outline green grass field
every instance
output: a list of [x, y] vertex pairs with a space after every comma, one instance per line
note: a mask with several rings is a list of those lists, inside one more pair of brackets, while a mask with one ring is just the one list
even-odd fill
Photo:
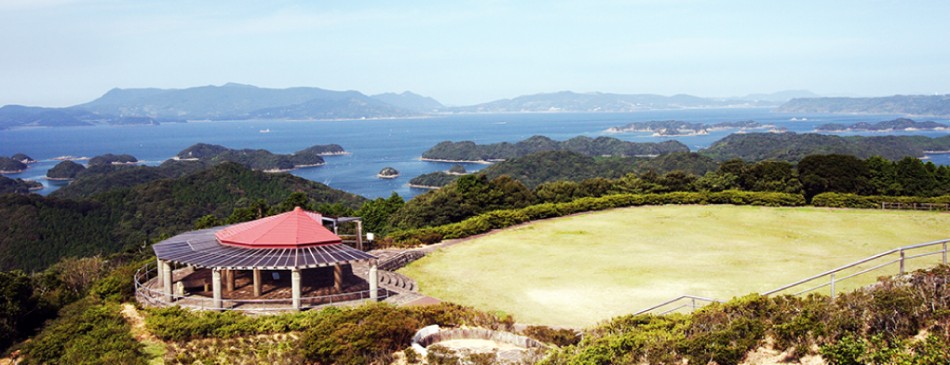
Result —
[[[684, 294], [688, 294], [725, 299], [754, 292], [764, 292], [798, 280], [893, 248], [950, 237], [950, 213], [810, 208], [777, 208], [719, 205], [715, 206], [663, 206], [626, 208], [540, 221], [487, 235], [443, 249], [404, 268], [401, 272], [417, 280], [423, 293], [448, 301], [511, 314], [521, 323], [574, 326], [587, 326], [618, 315], [627, 314]], [[837, 289], [849, 289], [869, 283], [877, 276], [896, 273], [898, 265], [890, 265], [887, 270], [838, 284]], [[929, 262], [940, 262], [938, 255], [928, 258]]]

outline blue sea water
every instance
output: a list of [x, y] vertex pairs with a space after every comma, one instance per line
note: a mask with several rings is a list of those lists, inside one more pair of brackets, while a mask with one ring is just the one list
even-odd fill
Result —
[[[407, 199], [426, 190], [408, 188], [408, 181], [415, 176], [450, 168], [450, 163], [420, 161], [420, 156], [425, 150], [442, 141], [470, 140], [477, 143], [516, 142], [535, 135], [544, 135], [556, 140], [564, 140], [580, 135], [593, 137], [608, 136], [636, 142], [655, 142], [671, 139], [679, 140], [695, 151], [705, 147], [735, 131], [713, 131], [707, 135], [676, 137], [655, 137], [647, 133], [608, 134], [605, 129], [633, 122], [668, 120], [709, 123], [751, 120], [784, 128], [797, 133], [811, 132], [819, 124], [838, 123], [875, 122], [894, 119], [897, 115], [809, 115], [774, 113], [767, 109], [692, 109], [625, 113], [551, 113], [446, 115], [424, 118], [330, 121], [294, 121], [262, 120], [172, 123], [155, 126], [113, 126], [0, 129], [0, 156], [24, 153], [40, 161], [24, 172], [5, 176], [41, 181], [46, 187], [38, 193], [48, 194], [66, 183], [44, 180], [45, 172], [57, 163], [53, 158], [66, 155], [91, 157], [106, 153], [128, 153], [149, 165], [156, 165], [198, 142], [218, 144], [237, 149], [245, 148], [264, 149], [277, 153], [291, 153], [313, 145], [334, 143], [342, 145], [350, 154], [326, 157], [326, 166], [294, 170], [292, 174], [370, 198], [387, 197], [394, 191]], [[378, 179], [375, 174], [388, 165], [400, 171], [399, 178], [388, 180]], [[933, 163], [950, 165], [950, 154], [936, 154], [928, 157]], [[934, 137], [948, 135], [946, 131], [928, 132], [918, 131], [891, 134], [924, 135]], [[469, 171], [479, 170], [486, 165], [464, 164]], [[877, 135], [873, 133], [843, 133], [839, 135]], [[948, 119], [931, 119], [937, 122], [947, 123]]]

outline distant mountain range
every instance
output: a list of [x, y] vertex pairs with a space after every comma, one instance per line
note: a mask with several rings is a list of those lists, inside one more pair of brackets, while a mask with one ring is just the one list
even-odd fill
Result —
[[705, 98], [683, 94], [668, 96], [645, 94], [579, 93], [568, 91], [553, 93], [545, 93], [522, 96], [511, 99], [504, 99], [471, 106], [448, 108], [449, 111], [458, 112], [499, 113], [524, 112], [629, 112], [646, 110], [696, 108], [727, 107], [751, 107], [778, 106], [775, 102], [763, 100], [725, 99]]
[[853, 98], [843, 97], [803, 98], [792, 99], [780, 106], [774, 111], [788, 113], [811, 113], [836, 114], [840, 113], [851, 114], [892, 114], [930, 116], [950, 116], [950, 95], [897, 95], [885, 97]]
[[337, 91], [305, 87], [278, 89], [261, 88], [248, 85], [230, 83], [220, 86], [206, 86], [181, 89], [113, 89], [94, 101], [66, 108], [51, 108], [10, 105], [0, 108], [0, 129], [15, 127], [38, 126], [82, 126], [102, 124], [157, 124], [165, 122], [180, 122], [188, 120], [237, 120], [262, 118], [271, 119], [318, 120], [337, 119], [387, 118], [417, 116], [435, 109], [441, 108], [441, 104], [433, 99], [408, 92], [368, 96], [356, 91]]
[[751, 107], [777, 107], [776, 111], [794, 113], [874, 113], [912, 114], [941, 116], [950, 115], [950, 96], [897, 96], [878, 98], [820, 98], [808, 91], [798, 90], [724, 98], [706, 98], [683, 94], [668, 96], [649, 94], [580, 93], [569, 91], [528, 95], [468, 106], [446, 107], [435, 99], [410, 92], [380, 94], [369, 96], [357, 91], [338, 91], [309, 87], [275, 89], [232, 83], [219, 86], [205, 86], [180, 89], [139, 88], [133, 89], [112, 89], [96, 100], [71, 107], [61, 108], [9, 105], [0, 108], [0, 129], [37, 126], [146, 125], [193, 120], [234, 120], [257, 119], [321, 120], [411, 117], [443, 113], [590, 112], [626, 112], [665, 109]]
[[861, 122], [849, 125], [831, 123], [818, 126], [815, 131], [824, 132], [886, 132], [923, 130], [930, 131], [950, 131], [950, 125], [938, 123], [932, 121], [918, 122], [905, 118], [898, 118], [898, 119], [873, 123]]

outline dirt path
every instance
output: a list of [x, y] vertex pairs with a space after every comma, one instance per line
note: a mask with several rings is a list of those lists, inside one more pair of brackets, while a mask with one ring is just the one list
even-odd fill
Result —
[[166, 351], [165, 344], [147, 329], [144, 318], [140, 312], [133, 305], [128, 303], [123, 303], [121, 313], [131, 326], [131, 333], [135, 339], [145, 346], [145, 354], [151, 357], [149, 364], [160, 364], [164, 363], [162, 359]]

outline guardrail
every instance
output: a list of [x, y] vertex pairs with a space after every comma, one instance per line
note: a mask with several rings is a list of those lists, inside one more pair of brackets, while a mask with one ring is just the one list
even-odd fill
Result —
[[[706, 304], [713, 303], [720, 303], [721, 301], [717, 299], [696, 296], [688, 295], [684, 295], [679, 297], [642, 310], [633, 314], [637, 315], [647, 313], [675, 304], [677, 304], [677, 306], [656, 314], [662, 315], [677, 311], [684, 308], [688, 308], [692, 311], [704, 305], [698, 305], [698, 302], [705, 302]], [[680, 303], [680, 302], [688, 301], [687, 303]]]
[[[215, 307], [213, 298], [194, 295], [184, 295], [172, 294], [170, 302], [162, 290], [150, 288], [148, 282], [157, 275], [156, 267], [150, 263], [139, 269], [134, 273], [135, 295], [137, 300], [142, 304], [154, 306], [161, 306], [176, 305], [188, 308], [206, 310], [233, 310], [249, 312], [276, 312], [297, 310], [292, 306], [292, 298], [266, 299], [221, 299], [221, 307]], [[370, 299], [371, 290], [360, 291], [320, 296], [300, 297], [301, 309], [309, 309], [333, 305], [352, 304], [358, 304]], [[397, 293], [384, 288], [378, 288], [377, 299], [382, 300]]]
[[[898, 264], [897, 274], [902, 275], [907, 272], [908, 263], [913, 260], [937, 255], [941, 255], [941, 263], [945, 265], [948, 263], [948, 244], [950, 244], [950, 238], [896, 248], [866, 258], [774, 289], [763, 293], [766, 296], [784, 293], [797, 296], [809, 293], [824, 288], [829, 288], [830, 297], [834, 299], [840, 286], [843, 281], [879, 271], [889, 266]], [[691, 303], [681, 304], [674, 308], [658, 313], [662, 315], [685, 308], [692, 310], [699, 308], [697, 301], [706, 303], [721, 302], [720, 300], [689, 295], [688, 294], [639, 311], [634, 314], [646, 314], [683, 301], [689, 299]], [[794, 288], [795, 292], [787, 293]]]

